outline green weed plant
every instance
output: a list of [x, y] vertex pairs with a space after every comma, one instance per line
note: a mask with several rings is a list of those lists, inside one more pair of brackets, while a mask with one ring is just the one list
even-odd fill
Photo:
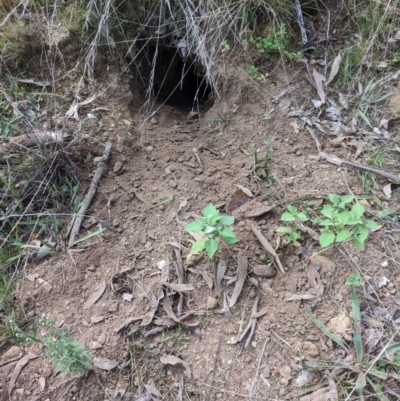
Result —
[[190, 253], [199, 253], [206, 249], [208, 257], [212, 260], [219, 247], [219, 240], [222, 239], [224, 243], [230, 245], [238, 242], [238, 239], [230, 227], [234, 222], [234, 217], [227, 215], [220, 215], [214, 205], [210, 204], [202, 211], [203, 217], [192, 222], [187, 225], [184, 230], [187, 232], [202, 233], [204, 238], [195, 241], [191, 249]]

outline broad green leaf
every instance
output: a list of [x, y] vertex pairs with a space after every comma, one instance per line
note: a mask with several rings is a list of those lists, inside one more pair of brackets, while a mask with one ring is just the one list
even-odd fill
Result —
[[336, 242], [342, 242], [348, 239], [352, 236], [352, 232], [349, 230], [345, 228], [344, 228], [337, 233], [336, 238]]
[[281, 221], [289, 221], [287, 222], [295, 221], [295, 217], [290, 213], [288, 212], [284, 212], [281, 217]]
[[364, 213], [365, 211], [364, 207], [359, 203], [355, 203], [351, 209], [351, 211], [356, 219], [360, 218]]
[[353, 219], [353, 215], [351, 212], [347, 211], [344, 211], [340, 213], [337, 213], [337, 219], [339, 222], [343, 224], [347, 224], [349, 220]]
[[294, 215], [295, 214], [297, 214], [297, 209], [296, 207], [292, 205], [288, 205], [287, 208], [287, 209], [290, 213]]
[[299, 219], [300, 220], [303, 222], [304, 222], [308, 221], [308, 217], [302, 212], [301, 212], [297, 214], [297, 216]]
[[326, 247], [334, 243], [335, 239], [335, 235], [332, 231], [328, 230], [322, 230], [320, 237], [320, 243], [321, 247]]
[[310, 318], [317, 327], [327, 336], [339, 346], [347, 352], [349, 352], [350, 351], [347, 345], [336, 335], [331, 332], [327, 326], [323, 323], [307, 308], [306, 307], [305, 312]]
[[353, 237], [352, 241], [353, 245], [357, 247], [359, 249], [363, 251], [365, 250], [365, 241], [361, 241], [359, 240], [355, 237]]
[[224, 237], [236, 238], [236, 236], [233, 231], [229, 228], [227, 227], [225, 227], [218, 231], [220, 236], [226, 238]]
[[366, 220], [364, 223], [365, 227], [368, 229], [373, 230], [377, 229], [381, 227], [381, 225], [380, 225], [374, 221], [372, 220]]
[[213, 226], [206, 225], [206, 226], [203, 231], [204, 233], [204, 235], [209, 236], [217, 232], [218, 230], [218, 228]]
[[332, 203], [337, 204], [340, 202], [340, 197], [336, 194], [330, 194], [329, 193], [328, 198]]
[[208, 220], [209, 225], [215, 225], [219, 220], [220, 222], [221, 216], [217, 215], [215, 216], [211, 216]]
[[235, 244], [235, 243], [239, 242], [239, 240], [236, 236], [234, 237], [227, 237], [221, 236], [224, 242], [229, 245], [231, 244]]
[[324, 206], [321, 211], [322, 214], [327, 217], [331, 219], [333, 219], [335, 216], [335, 210], [333, 206], [333, 205], [328, 204], [330, 205], [324, 205]]
[[294, 228], [286, 227], [278, 227], [275, 231], [279, 233], [283, 233], [288, 234], [292, 233], [293, 229]]
[[204, 222], [203, 219], [199, 219], [192, 222], [187, 225], [186, 226], [184, 230], [186, 232], [198, 232], [202, 231], [204, 226]]
[[358, 239], [359, 241], [364, 242], [367, 238], [369, 234], [368, 229], [363, 226], [358, 226], [354, 229], [353, 233], [353, 237]]
[[206, 217], [210, 217], [218, 215], [218, 211], [215, 207], [214, 205], [210, 204], [203, 210], [203, 216]]
[[355, 348], [357, 359], [358, 362], [361, 363], [363, 359], [363, 349], [362, 340], [360, 334], [360, 333], [355, 330], [354, 329], [353, 336], [353, 341]]
[[233, 216], [223, 215], [221, 215], [220, 218], [220, 223], [223, 225], [228, 226], [233, 224], [235, 219], [234, 218]]
[[325, 220], [320, 221], [318, 224], [322, 226], [331, 226], [335, 224], [331, 221], [333, 220], [327, 219], [323, 219]]
[[219, 245], [217, 240], [213, 239], [208, 239], [205, 243], [205, 248], [208, 255], [210, 259], [212, 259], [218, 249], [218, 247]]
[[205, 248], [205, 241], [203, 240], [197, 240], [192, 246], [190, 253], [193, 254], [198, 253], [204, 250]]
[[354, 200], [354, 196], [352, 195], [344, 195], [340, 197], [340, 203], [342, 204], [346, 204], [352, 202]]

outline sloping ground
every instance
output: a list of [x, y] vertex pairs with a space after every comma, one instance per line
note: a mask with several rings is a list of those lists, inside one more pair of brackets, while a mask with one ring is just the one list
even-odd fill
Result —
[[[112, 154], [89, 214], [97, 219], [107, 221], [112, 229], [28, 270], [19, 288], [18, 297], [29, 311], [56, 319], [61, 330], [66, 328], [98, 358], [106, 358], [117, 363], [112, 370], [95, 369], [84, 377], [58, 378], [45, 357], [33, 358], [19, 375], [12, 397], [17, 400], [77, 400], [130, 399], [151, 400], [144, 391], [153, 392], [153, 399], [184, 400], [296, 399], [307, 392], [295, 384], [307, 360], [344, 357], [344, 353], [314, 325], [304, 311], [308, 307], [324, 324], [337, 315], [351, 316], [350, 290], [344, 281], [356, 271], [361, 271], [366, 290], [359, 292], [364, 321], [374, 319], [378, 330], [384, 330], [386, 338], [397, 330], [393, 322], [374, 313], [384, 307], [391, 317], [397, 308], [396, 300], [400, 278], [397, 274], [397, 231], [389, 226], [370, 235], [366, 252], [361, 252], [348, 243], [322, 250], [308, 234], [303, 232], [300, 249], [283, 245], [275, 231], [284, 208], [278, 206], [253, 220], [278, 252], [285, 271], [268, 278], [253, 272], [265, 251], [240, 214], [233, 228], [241, 242], [230, 247], [221, 247], [218, 257], [228, 265], [220, 293], [213, 285], [214, 268], [205, 256], [189, 262], [187, 258], [192, 239], [182, 228], [210, 202], [222, 208], [234, 197], [238, 184], [252, 191], [255, 199], [248, 203], [247, 213], [282, 202], [300, 204], [307, 199], [309, 205], [321, 205], [329, 193], [363, 193], [355, 170], [338, 167], [319, 159], [315, 143], [300, 121], [286, 116], [288, 111], [295, 110], [316, 96], [302, 74], [288, 86], [287, 76], [293, 76], [297, 69], [275, 76], [261, 89], [233, 71], [225, 76], [220, 98], [201, 119], [187, 119], [187, 113], [162, 105], [151, 119], [143, 123], [137, 115], [140, 99], [135, 95], [132, 99], [126, 83], [110, 79], [114, 86], [93, 103], [91, 112], [103, 125], [91, 139], [113, 141]], [[184, 293], [183, 313], [193, 313], [178, 325], [168, 307], [168, 298], [175, 314], [179, 296], [171, 291], [167, 297], [162, 282], [177, 283], [177, 246], [182, 257], [186, 280], [194, 289]], [[247, 148], [257, 149], [261, 160], [272, 146], [273, 153], [267, 167], [269, 174], [277, 176], [282, 186], [272, 179], [263, 183], [276, 200], [270, 198], [255, 178], [254, 159]], [[238, 267], [248, 262], [246, 281], [237, 303], [228, 312], [224, 302], [224, 294], [231, 296]], [[258, 309], [267, 312], [258, 318], [249, 346], [236, 342], [251, 318], [253, 304], [259, 296]], [[331, 137], [319, 134], [324, 151], [349, 160], [352, 153], [344, 140], [340, 145], [330, 141]], [[313, 386], [308, 393], [329, 385], [321, 369], [321, 374], [311, 372], [303, 382]], [[41, 354], [38, 345], [23, 344], [23, 350]], [[378, 199], [363, 203], [375, 215]], [[166, 364], [173, 356], [180, 358], [187, 366]], [[271, 100], [285, 89], [290, 89], [276, 104]], [[378, 287], [383, 275], [390, 280], [390, 285]], [[344, 335], [353, 328], [343, 323], [341, 329]], [[96, 292], [100, 297], [92, 306], [89, 301]], [[309, 274], [319, 264], [319, 276]], [[272, 116], [268, 121], [263, 118], [267, 112]], [[389, 381], [388, 388], [399, 386]], [[38, 282], [39, 277], [51, 286]], [[390, 208], [398, 209], [394, 201]]]

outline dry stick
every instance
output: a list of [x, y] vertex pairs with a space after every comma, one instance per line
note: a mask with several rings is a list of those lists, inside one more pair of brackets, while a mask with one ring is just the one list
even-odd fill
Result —
[[[185, 284], [185, 279], [183, 265], [180, 249], [175, 246], [173, 246], [177, 262], [178, 283], [179, 284]], [[177, 309], [177, 315], [180, 316], [182, 315], [184, 297], [182, 293], [180, 293], [180, 297]], [[176, 242], [176, 238], [172, 237], [170, 242]]]
[[263, 349], [262, 349], [258, 363], [258, 364], [254, 378], [251, 386], [249, 394], [249, 398], [250, 400], [252, 399], [253, 391], [255, 385], [257, 381], [259, 375], [260, 365], [261, 367], [262, 358], [264, 354], [267, 342], [271, 341], [270, 340], [269, 336], [268, 338], [267, 336], [264, 342]]
[[68, 245], [70, 248], [78, 236], [81, 225], [91, 202], [95, 194], [97, 186], [107, 162], [111, 151], [112, 143], [107, 141], [104, 153], [99, 163], [95, 174], [92, 180], [90, 188], [76, 217], [71, 232], [69, 239]]
[[246, 220], [247, 225], [253, 232], [265, 250], [273, 257], [281, 272], [284, 276], [285, 272], [284, 269], [281, 263], [279, 258], [271, 244], [268, 241], [263, 235], [257, 226], [254, 222], [250, 220]]

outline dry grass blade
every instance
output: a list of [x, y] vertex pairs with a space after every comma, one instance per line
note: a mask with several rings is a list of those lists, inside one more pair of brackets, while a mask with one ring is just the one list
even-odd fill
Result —
[[234, 289], [232, 295], [230, 299], [229, 306], [230, 308], [234, 306], [242, 290], [247, 275], [248, 265], [247, 258], [242, 254], [244, 253], [239, 253], [238, 256], [238, 263], [237, 278]]
[[322, 79], [322, 75], [314, 68], [313, 69], [313, 74], [315, 81], [318, 94], [322, 103], [325, 103], [326, 99], [326, 97], [323, 85]]

